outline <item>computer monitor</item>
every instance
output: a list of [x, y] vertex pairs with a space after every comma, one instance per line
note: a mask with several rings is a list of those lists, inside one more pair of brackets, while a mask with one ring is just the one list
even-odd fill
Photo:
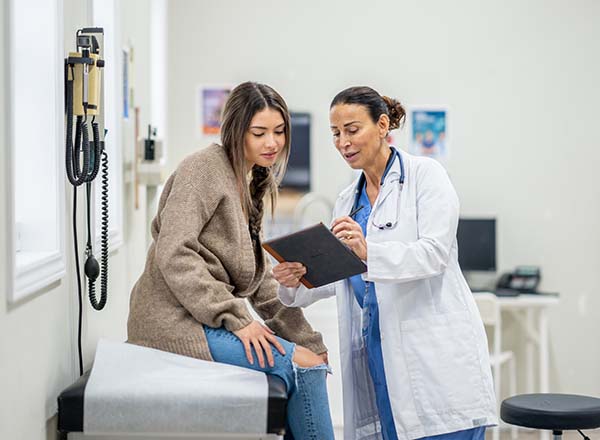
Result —
[[457, 234], [458, 248], [458, 257], [460, 266], [463, 271], [496, 271], [496, 219], [465, 219], [461, 218], [459, 221]]
[[281, 183], [281, 188], [291, 188], [303, 191], [310, 191], [310, 125], [311, 121], [310, 114], [306, 113], [291, 112], [291, 151], [286, 172]]

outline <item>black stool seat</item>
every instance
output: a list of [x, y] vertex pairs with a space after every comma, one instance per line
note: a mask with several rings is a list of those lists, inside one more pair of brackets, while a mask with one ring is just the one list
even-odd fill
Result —
[[584, 429], [595, 429], [600, 427], [600, 399], [588, 396], [565, 394], [524, 394], [509, 398], [503, 401], [501, 407], [501, 418], [507, 423], [524, 427], [558, 431]]

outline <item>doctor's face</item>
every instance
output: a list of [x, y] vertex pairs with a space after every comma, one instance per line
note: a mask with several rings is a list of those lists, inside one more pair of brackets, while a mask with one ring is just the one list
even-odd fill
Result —
[[334, 144], [336, 148], [352, 169], [363, 169], [370, 166], [375, 160], [381, 148], [384, 144], [387, 128], [382, 125], [381, 120], [376, 123], [372, 120], [366, 107], [358, 104], [338, 104], [331, 108], [330, 113], [330, 124], [333, 136]]

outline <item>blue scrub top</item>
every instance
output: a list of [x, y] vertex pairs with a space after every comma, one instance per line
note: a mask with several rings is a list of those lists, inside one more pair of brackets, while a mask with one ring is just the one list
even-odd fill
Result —
[[[388, 392], [382, 353], [378, 306], [375, 285], [371, 282], [365, 282], [360, 275], [354, 275], [350, 280], [356, 301], [362, 309], [366, 309], [368, 319], [364, 320], [362, 332], [367, 353], [369, 371], [374, 387], [376, 401], [384, 440], [397, 440], [398, 438], [395, 426]], [[367, 226], [372, 208], [366, 190], [366, 181], [363, 174], [359, 182], [360, 191], [354, 204], [354, 208], [364, 206], [353, 218], [360, 225], [364, 236], [367, 237]], [[449, 440], [484, 440], [485, 427], [477, 428], [429, 437], [422, 439]], [[396, 150], [391, 146], [391, 153], [380, 184], [382, 184], [393, 163], [397, 158]]]
[[[379, 323], [379, 312], [374, 283], [364, 281], [360, 275], [354, 275], [350, 280], [357, 301], [361, 308], [366, 309], [368, 318], [363, 324], [362, 334], [365, 341], [370, 376], [373, 382], [376, 400], [384, 440], [398, 440], [393, 417], [388, 393], [383, 361]], [[362, 186], [354, 207], [363, 206], [361, 210], [356, 214], [354, 220], [360, 225], [365, 238], [367, 234], [367, 226], [372, 208], [366, 192], [366, 182], [363, 175], [360, 181]], [[392, 151], [382, 178], [381, 184], [396, 158], [395, 151]]]

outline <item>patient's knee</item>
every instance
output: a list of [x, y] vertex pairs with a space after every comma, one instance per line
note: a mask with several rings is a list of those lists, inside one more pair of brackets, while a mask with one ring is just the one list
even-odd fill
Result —
[[293, 360], [299, 367], [306, 368], [310, 368], [324, 363], [322, 358], [311, 351], [301, 346], [296, 346], [294, 355]]

